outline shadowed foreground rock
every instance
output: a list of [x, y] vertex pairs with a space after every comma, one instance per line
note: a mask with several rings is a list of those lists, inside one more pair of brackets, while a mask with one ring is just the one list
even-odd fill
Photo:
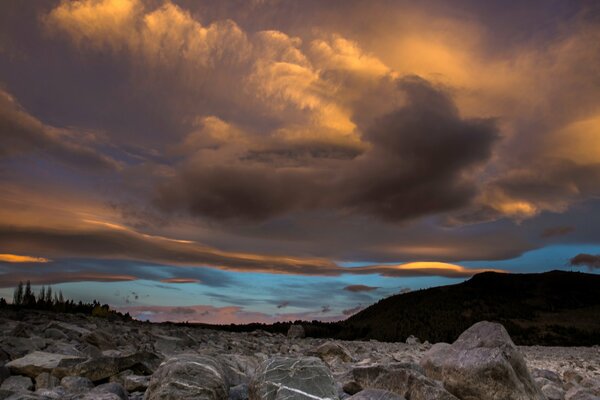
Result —
[[153, 374], [146, 392], [146, 400], [224, 400], [228, 398], [228, 388], [225, 375], [220, 364], [215, 358], [193, 354], [183, 354], [172, 358], [161, 364], [157, 371]]
[[502, 325], [483, 321], [474, 325], [463, 333], [452, 345], [441, 343], [434, 345], [423, 357], [421, 364], [429, 377], [442, 381], [447, 390], [463, 400], [545, 400], [544, 396], [534, 382], [523, 357]]
[[291, 400], [296, 399], [301, 400], [338, 399], [335, 383], [331, 373], [323, 361], [315, 357], [287, 358], [289, 357], [276, 357], [268, 360], [260, 366], [251, 383], [249, 396], [250, 400]]

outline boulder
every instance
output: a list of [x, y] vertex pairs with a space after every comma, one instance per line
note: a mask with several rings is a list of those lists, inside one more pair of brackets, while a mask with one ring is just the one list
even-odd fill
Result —
[[44, 372], [35, 377], [35, 385], [36, 389], [51, 389], [60, 385], [59, 379], [47, 372]]
[[375, 389], [366, 389], [359, 392], [348, 398], [348, 400], [405, 400], [405, 397], [399, 395], [395, 393], [383, 390]]
[[421, 344], [420, 340], [416, 337], [412, 335], [410, 335], [406, 340], [406, 344], [411, 345], [416, 345]]
[[263, 362], [250, 383], [249, 394], [249, 400], [300, 400], [337, 399], [337, 389], [331, 373], [321, 359], [314, 357], [302, 357], [298, 358], [284, 357], [274, 357]]
[[85, 360], [79, 357], [45, 352], [41, 351], [35, 351], [8, 363], [6, 365], [13, 374], [25, 375], [32, 378], [44, 372], [50, 372], [61, 365], [71, 364]]
[[565, 393], [563, 389], [558, 387], [555, 383], [549, 383], [541, 387], [541, 390], [547, 400], [565, 400]]
[[304, 327], [301, 325], [291, 325], [288, 330], [287, 335], [288, 339], [293, 339], [304, 338], [306, 334], [305, 331]]
[[119, 399], [124, 400], [128, 400], [128, 393], [126, 389], [120, 384], [116, 382], [111, 382], [109, 383], [102, 384], [93, 388], [89, 393], [89, 395], [100, 394], [112, 394], [116, 395]]
[[352, 356], [348, 350], [345, 347], [338, 343], [329, 341], [313, 349], [308, 352], [308, 355], [315, 356], [320, 358], [328, 364], [331, 365], [339, 363], [348, 362], [352, 361]]
[[94, 387], [93, 382], [89, 379], [84, 377], [78, 376], [67, 376], [62, 378], [60, 382], [60, 386], [64, 388], [67, 392], [75, 394], [87, 392]]
[[26, 376], [15, 375], [9, 377], [5, 379], [0, 388], [9, 391], [18, 392], [22, 392], [31, 391], [34, 389], [34, 385], [32, 379]]
[[38, 389], [33, 393], [37, 396], [45, 400], [49, 399], [54, 400], [60, 400], [69, 399], [67, 392], [61, 387], [60, 386], [50, 389]]
[[586, 388], [579, 386], [575, 386], [569, 389], [565, 395], [565, 400], [599, 400], [600, 396], [595, 395], [592, 391]]
[[401, 363], [396, 364], [368, 366], [353, 368], [352, 375], [355, 381], [364, 388], [371, 388], [389, 391], [412, 400], [457, 400], [456, 397], [449, 393], [440, 383], [425, 376], [422, 369], [417, 364]]
[[89, 359], [73, 366], [64, 368], [59, 366], [52, 371], [57, 376], [83, 376], [88, 378], [94, 382], [102, 381], [116, 375], [122, 371], [129, 369], [142, 374], [151, 374], [155, 370], [159, 363], [159, 359], [155, 354], [147, 352], [139, 352], [128, 354], [114, 354], [111, 356], [104, 355], [99, 357]]
[[212, 357], [193, 354], [182, 354], [171, 358], [164, 362], [160, 366], [152, 376], [146, 394], [146, 400], [224, 400], [228, 398], [228, 386], [223, 369], [218, 360]]
[[483, 321], [477, 323], [461, 334], [459, 338], [451, 345], [444, 343], [438, 343], [425, 353], [422, 359], [421, 364], [429, 377], [443, 382], [445, 388], [460, 399], [467, 400], [543, 400], [544, 396], [536, 385], [528, 370], [523, 357], [504, 328], [501, 324]]
[[56, 328], [49, 328], [44, 331], [44, 337], [46, 338], [58, 340], [68, 340], [68, 336], [62, 331]]
[[248, 385], [246, 384], [242, 384], [231, 387], [229, 390], [229, 400], [248, 400], [249, 396], [249, 392]]

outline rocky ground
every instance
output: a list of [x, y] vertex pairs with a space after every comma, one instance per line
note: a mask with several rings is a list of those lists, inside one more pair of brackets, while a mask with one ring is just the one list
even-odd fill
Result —
[[233, 333], [202, 329], [190, 326], [157, 325], [133, 321], [112, 321], [80, 315], [4, 310], [0, 314], [0, 399], [179, 399], [285, 400], [289, 399], [418, 400], [438, 399], [493, 400], [555, 399], [578, 400], [600, 399], [600, 347], [578, 348], [548, 347], [515, 347], [501, 325], [482, 322], [471, 327], [453, 344], [422, 344], [414, 337], [403, 343], [385, 343], [374, 341], [345, 341], [305, 338], [301, 327], [293, 326], [287, 336], [258, 331], [247, 333]]

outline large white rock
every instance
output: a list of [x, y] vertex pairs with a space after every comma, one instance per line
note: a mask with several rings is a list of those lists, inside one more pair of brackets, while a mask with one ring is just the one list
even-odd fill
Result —
[[460, 336], [453, 344], [440, 343], [433, 346], [422, 358], [421, 365], [429, 377], [442, 381], [446, 389], [457, 397], [463, 400], [545, 400], [544, 396], [536, 385], [527, 367], [524, 359], [505, 329], [501, 324], [484, 321], [475, 324], [464, 332]]
[[262, 363], [251, 382], [249, 392], [249, 400], [337, 400], [338, 396], [336, 387], [331, 373], [323, 361], [315, 357], [274, 357]]
[[220, 362], [214, 358], [195, 354], [182, 354], [171, 358], [162, 364], [152, 376], [145, 396], [145, 400], [226, 400], [228, 396], [228, 384]]
[[34, 378], [38, 375], [44, 372], [49, 372], [61, 365], [68, 364], [74, 364], [83, 361], [85, 359], [75, 356], [51, 353], [40, 351], [35, 351], [20, 358], [14, 360], [6, 364], [12, 374], [19, 375], [25, 375], [29, 377]]

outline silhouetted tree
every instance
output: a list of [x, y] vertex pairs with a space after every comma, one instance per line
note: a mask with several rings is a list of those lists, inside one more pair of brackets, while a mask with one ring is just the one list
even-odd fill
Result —
[[45, 302], [45, 286], [42, 286], [38, 295], [37, 302], [37, 304], [43, 307]]
[[21, 280], [14, 292], [13, 299], [13, 304], [18, 305], [22, 305], [23, 303], [23, 283]]
[[51, 307], [53, 303], [52, 302], [52, 288], [53, 287], [49, 286], [46, 291], [46, 293], [45, 302], [48, 307]]
[[36, 301], [35, 296], [31, 288], [31, 282], [28, 280], [26, 284], [25, 290], [23, 296], [23, 304], [27, 306], [30, 306], [35, 305]]

